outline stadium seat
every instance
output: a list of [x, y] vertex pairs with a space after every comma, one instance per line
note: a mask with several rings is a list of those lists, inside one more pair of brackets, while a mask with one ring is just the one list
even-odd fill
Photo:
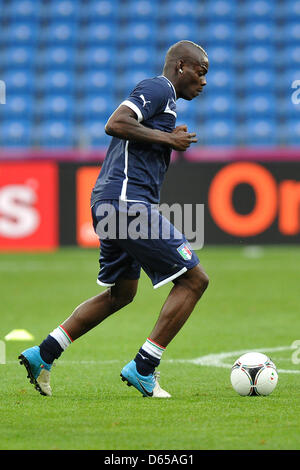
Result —
[[41, 124], [36, 127], [34, 132], [35, 144], [43, 147], [54, 148], [60, 148], [71, 147], [73, 144], [73, 126], [71, 120], [50, 120], [46, 119]]
[[284, 141], [283, 143], [286, 145], [293, 145], [299, 147], [300, 145], [300, 118], [296, 119], [292, 118], [294, 119], [288, 119], [284, 125], [284, 127], [283, 125], [284, 131], [283, 135]]
[[201, 16], [203, 19], [211, 21], [227, 21], [231, 22], [234, 18], [238, 9], [231, 0], [217, 0], [216, 1], [208, 2], [204, 7]]
[[258, 67], [264, 67], [273, 66], [273, 60], [275, 56], [275, 48], [273, 44], [265, 44], [261, 45], [249, 45], [245, 47], [242, 47], [236, 51], [236, 65], [243, 67], [247, 67], [251, 63], [253, 68]]
[[13, 70], [8, 70], [1, 74], [1, 79], [5, 81], [7, 89], [7, 95], [17, 94], [22, 95], [20, 94], [26, 95], [25, 94], [33, 92], [35, 85], [35, 77], [33, 71], [29, 69], [19, 69], [15, 70], [11, 69]]
[[78, 39], [78, 33], [77, 29], [76, 24], [71, 24], [67, 22], [63, 22], [53, 21], [43, 28], [40, 34], [40, 41], [45, 45], [49, 45], [62, 46], [70, 44], [74, 44]]
[[234, 64], [235, 53], [235, 49], [232, 44], [228, 44], [224, 45], [220, 44], [221, 45], [211, 45], [209, 48], [209, 53], [210, 69], [215, 66], [219, 66], [222, 68], [229, 66]]
[[79, 8], [79, 14], [81, 19], [87, 21], [96, 21], [94, 22], [103, 21], [111, 21], [117, 18], [120, 5], [120, 2], [117, 0], [91, 0], [88, 2], [81, 2]]
[[52, 21], [53, 20], [57, 21], [61, 21], [73, 23], [77, 20], [79, 16], [79, 12], [80, 0], [63, 0], [59, 1], [49, 2], [43, 4], [40, 13], [43, 19]]
[[173, 17], [177, 19], [180, 22], [190, 21], [192, 17], [193, 18], [197, 19], [201, 14], [204, 9], [202, 3], [196, 0], [168, 0], [164, 2], [160, 2], [158, 1], [159, 7], [157, 7], [157, 17], [160, 22], [165, 22], [170, 20], [170, 12], [172, 12]]
[[300, 33], [299, 18], [298, 21], [294, 19], [293, 21], [289, 21], [282, 24], [279, 33], [279, 40], [283, 43], [292, 46], [298, 45], [299, 47], [300, 41]]
[[225, 119], [216, 120], [214, 119], [204, 121], [203, 130], [203, 135], [204, 145], [213, 146], [230, 146], [236, 144], [236, 127], [235, 120]]
[[5, 2], [1, 7], [1, 18], [7, 21], [12, 21], [16, 22], [18, 21], [22, 22], [26, 21], [31, 22], [35, 21], [39, 17], [41, 10], [41, 3], [33, 0], [10, 0], [9, 2]]
[[59, 94], [63, 93], [67, 94], [72, 93], [75, 83], [75, 74], [70, 70], [61, 69], [53, 70], [50, 69], [41, 74], [37, 78], [37, 84], [36, 86], [38, 91], [43, 94]]
[[129, 44], [134, 45], [138, 44], [139, 46], [148, 44], [155, 43], [156, 39], [156, 28], [157, 24], [153, 21], [129, 21], [118, 30], [118, 43], [123, 45]]
[[264, 67], [254, 68], [250, 65], [248, 68], [244, 68], [243, 72], [238, 76], [237, 82], [239, 86], [239, 90], [246, 93], [251, 90], [255, 92], [260, 93], [272, 91], [276, 88], [278, 77], [275, 78], [275, 72], [274, 68], [268, 67]]
[[248, 22], [242, 25], [238, 30], [238, 41], [248, 44], [265, 43], [269, 43], [280, 38], [280, 33], [278, 29], [275, 24], [268, 21], [261, 22], [255, 21]]
[[76, 61], [76, 65], [81, 67], [85, 70], [107, 70], [115, 66], [116, 62], [116, 51], [115, 47], [111, 46], [89, 46], [84, 48], [84, 50], [77, 54]]
[[2, 28], [0, 36], [0, 45], [7, 46], [17, 46], [32, 45], [36, 43], [37, 37], [37, 26], [36, 22], [31, 23], [23, 22], [11, 22], [3, 27]]
[[22, 120], [18, 118], [17, 120], [5, 120], [1, 123], [1, 127], [0, 142], [1, 147], [16, 147], [20, 148], [27, 147], [31, 144], [32, 130], [32, 125], [30, 120]]
[[283, 2], [281, 2], [276, 5], [275, 14], [277, 19], [281, 21], [287, 22], [291, 21], [300, 20], [300, 1], [298, 0], [286, 0]]
[[197, 109], [197, 116], [201, 117], [204, 119], [206, 118], [220, 120], [228, 118], [233, 119], [236, 112], [236, 100], [233, 92], [229, 92], [224, 91], [223, 93], [217, 92], [210, 95], [206, 95], [199, 98]]
[[109, 90], [111, 93], [115, 88], [115, 83], [116, 75], [112, 71], [103, 69], [104, 70], [90, 70], [86, 71], [82, 74], [78, 75], [75, 84], [75, 88], [77, 92], [82, 93], [101, 94], [105, 93]]
[[204, 90], [205, 94], [212, 94], [226, 92], [230, 91], [235, 89], [236, 85], [236, 74], [234, 69], [228, 66], [223, 68], [216, 68], [212, 65], [209, 69], [206, 77], [207, 85]]
[[105, 45], [109, 45], [117, 41], [117, 25], [113, 23], [107, 22], [93, 22], [88, 24], [83, 28], [81, 28], [80, 34], [79, 41], [82, 46], [90, 45], [99, 46]]
[[222, 22], [218, 21], [211, 21], [203, 27], [203, 34], [202, 32], [202, 28], [198, 28], [199, 39], [205, 38], [205, 41], [209, 44], [217, 45], [232, 44], [236, 41], [236, 25], [234, 21], [226, 21]]
[[21, 68], [28, 69], [34, 65], [34, 61], [35, 47], [33, 46], [11, 46], [4, 49], [0, 55], [0, 67], [5, 69], [10, 68], [8, 69], [15, 68]]
[[242, 138], [244, 144], [252, 146], [273, 146], [277, 144], [279, 137], [278, 128], [274, 118], [269, 119], [251, 119], [247, 120], [240, 131], [243, 133]]
[[93, 148], [105, 147], [109, 144], [111, 137], [105, 133], [105, 128], [106, 120], [86, 120], [84, 123], [77, 127], [76, 131], [76, 135], [77, 143], [82, 146]]
[[73, 97], [69, 95], [65, 94], [59, 95], [51, 94], [45, 96], [36, 103], [35, 110], [36, 116], [42, 119], [49, 119], [58, 120], [62, 119], [71, 118], [73, 114], [75, 106]]
[[155, 18], [156, 18], [159, 13], [160, 7], [161, 6], [159, 0], [142, 0], [138, 1], [134, 0], [129, 0], [126, 2], [120, 2], [118, 9], [118, 15], [119, 19], [127, 21], [134, 19], [140, 21], [145, 21], [149, 20], [151, 22]]
[[246, 0], [239, 3], [236, 13], [239, 20], [250, 20], [254, 21], [267, 20], [272, 21], [275, 15], [275, 11], [277, 7], [278, 3], [276, 4], [276, 8], [273, 7], [272, 3], [267, 0]]
[[77, 101], [75, 107], [75, 114], [78, 119], [83, 120], [87, 120], [94, 121], [98, 120], [106, 122], [112, 113], [118, 105], [114, 106], [115, 104], [112, 96], [108, 93], [104, 95], [94, 95], [88, 94], [83, 98]]
[[138, 70], [134, 71], [128, 70], [120, 74], [116, 83], [116, 90], [119, 94], [121, 93], [124, 98], [128, 95], [139, 82], [147, 78], [151, 78], [151, 77], [155, 76], [152, 69], [144, 69], [142, 70]]
[[197, 31], [197, 23], [194, 17], [190, 17], [189, 21], [171, 20], [164, 24], [160, 29], [159, 35], [159, 39], [160, 43], [164, 45], [163, 47], [168, 47], [174, 43], [181, 40], [187, 39], [187, 38], [193, 41], [197, 42], [199, 35]]
[[255, 118], [259, 119], [272, 117], [276, 112], [276, 96], [269, 93], [258, 93], [254, 91], [250, 91], [244, 98], [239, 100], [237, 108], [238, 106], [239, 115], [246, 119], [251, 118]]
[[69, 69], [73, 67], [75, 62], [75, 48], [68, 46], [56, 46], [47, 46], [42, 48], [36, 52], [36, 65], [39, 69], [44, 70], [49, 69], [47, 70], [64, 69]]
[[17, 121], [19, 119], [23, 120], [25, 115], [28, 120], [32, 119], [34, 99], [32, 94], [16, 94], [10, 96], [6, 101], [5, 106], [0, 106], [0, 116], [8, 119], [13, 121]]
[[142, 69], [146, 67], [147, 68], [152, 65], [153, 58], [155, 55], [155, 49], [153, 45], [146, 46], [130, 46], [123, 49], [123, 51], [118, 54], [118, 60], [117, 64], [119, 67], [135, 69], [136, 70]]

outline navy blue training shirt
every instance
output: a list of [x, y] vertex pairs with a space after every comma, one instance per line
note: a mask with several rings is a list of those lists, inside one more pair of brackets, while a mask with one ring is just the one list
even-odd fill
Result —
[[[161, 185], [170, 162], [171, 148], [163, 145], [130, 141], [113, 137], [91, 196], [91, 203], [92, 207], [97, 200], [114, 199], [121, 199], [125, 201], [143, 201], [155, 204], [159, 203]], [[146, 127], [172, 133], [175, 127], [176, 117], [176, 93], [173, 85], [165, 76], [159, 76], [141, 81], [134, 89], [130, 95], [121, 105], [125, 105], [132, 109], [136, 114], [139, 122]]]

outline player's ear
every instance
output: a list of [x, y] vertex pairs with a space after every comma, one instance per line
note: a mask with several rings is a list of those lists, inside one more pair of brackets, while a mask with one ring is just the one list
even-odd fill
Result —
[[176, 69], [177, 73], [182, 74], [183, 72], [183, 61], [181, 60], [179, 60], [176, 65]]

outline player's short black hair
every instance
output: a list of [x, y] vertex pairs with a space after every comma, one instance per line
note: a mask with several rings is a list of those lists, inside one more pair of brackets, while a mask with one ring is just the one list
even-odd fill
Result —
[[[188, 60], [189, 58], [189, 57], [186, 50], [188, 48], [194, 48], [198, 50], [200, 52], [207, 58], [209, 57], [204, 49], [204, 48], [197, 44], [191, 41], [187, 40], [182, 40], [172, 45], [168, 50], [166, 54], [165, 63], [166, 64], [172, 61], [182, 59]], [[191, 61], [193, 59], [191, 58], [190, 58]]]

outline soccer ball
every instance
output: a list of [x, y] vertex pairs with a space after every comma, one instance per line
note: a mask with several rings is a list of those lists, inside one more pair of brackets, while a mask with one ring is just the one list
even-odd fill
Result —
[[230, 377], [232, 386], [237, 393], [243, 396], [263, 395], [265, 396], [270, 394], [275, 389], [278, 380], [278, 376], [275, 365], [267, 355], [256, 352], [249, 352], [239, 357], [235, 362], [231, 370], [231, 375]]

